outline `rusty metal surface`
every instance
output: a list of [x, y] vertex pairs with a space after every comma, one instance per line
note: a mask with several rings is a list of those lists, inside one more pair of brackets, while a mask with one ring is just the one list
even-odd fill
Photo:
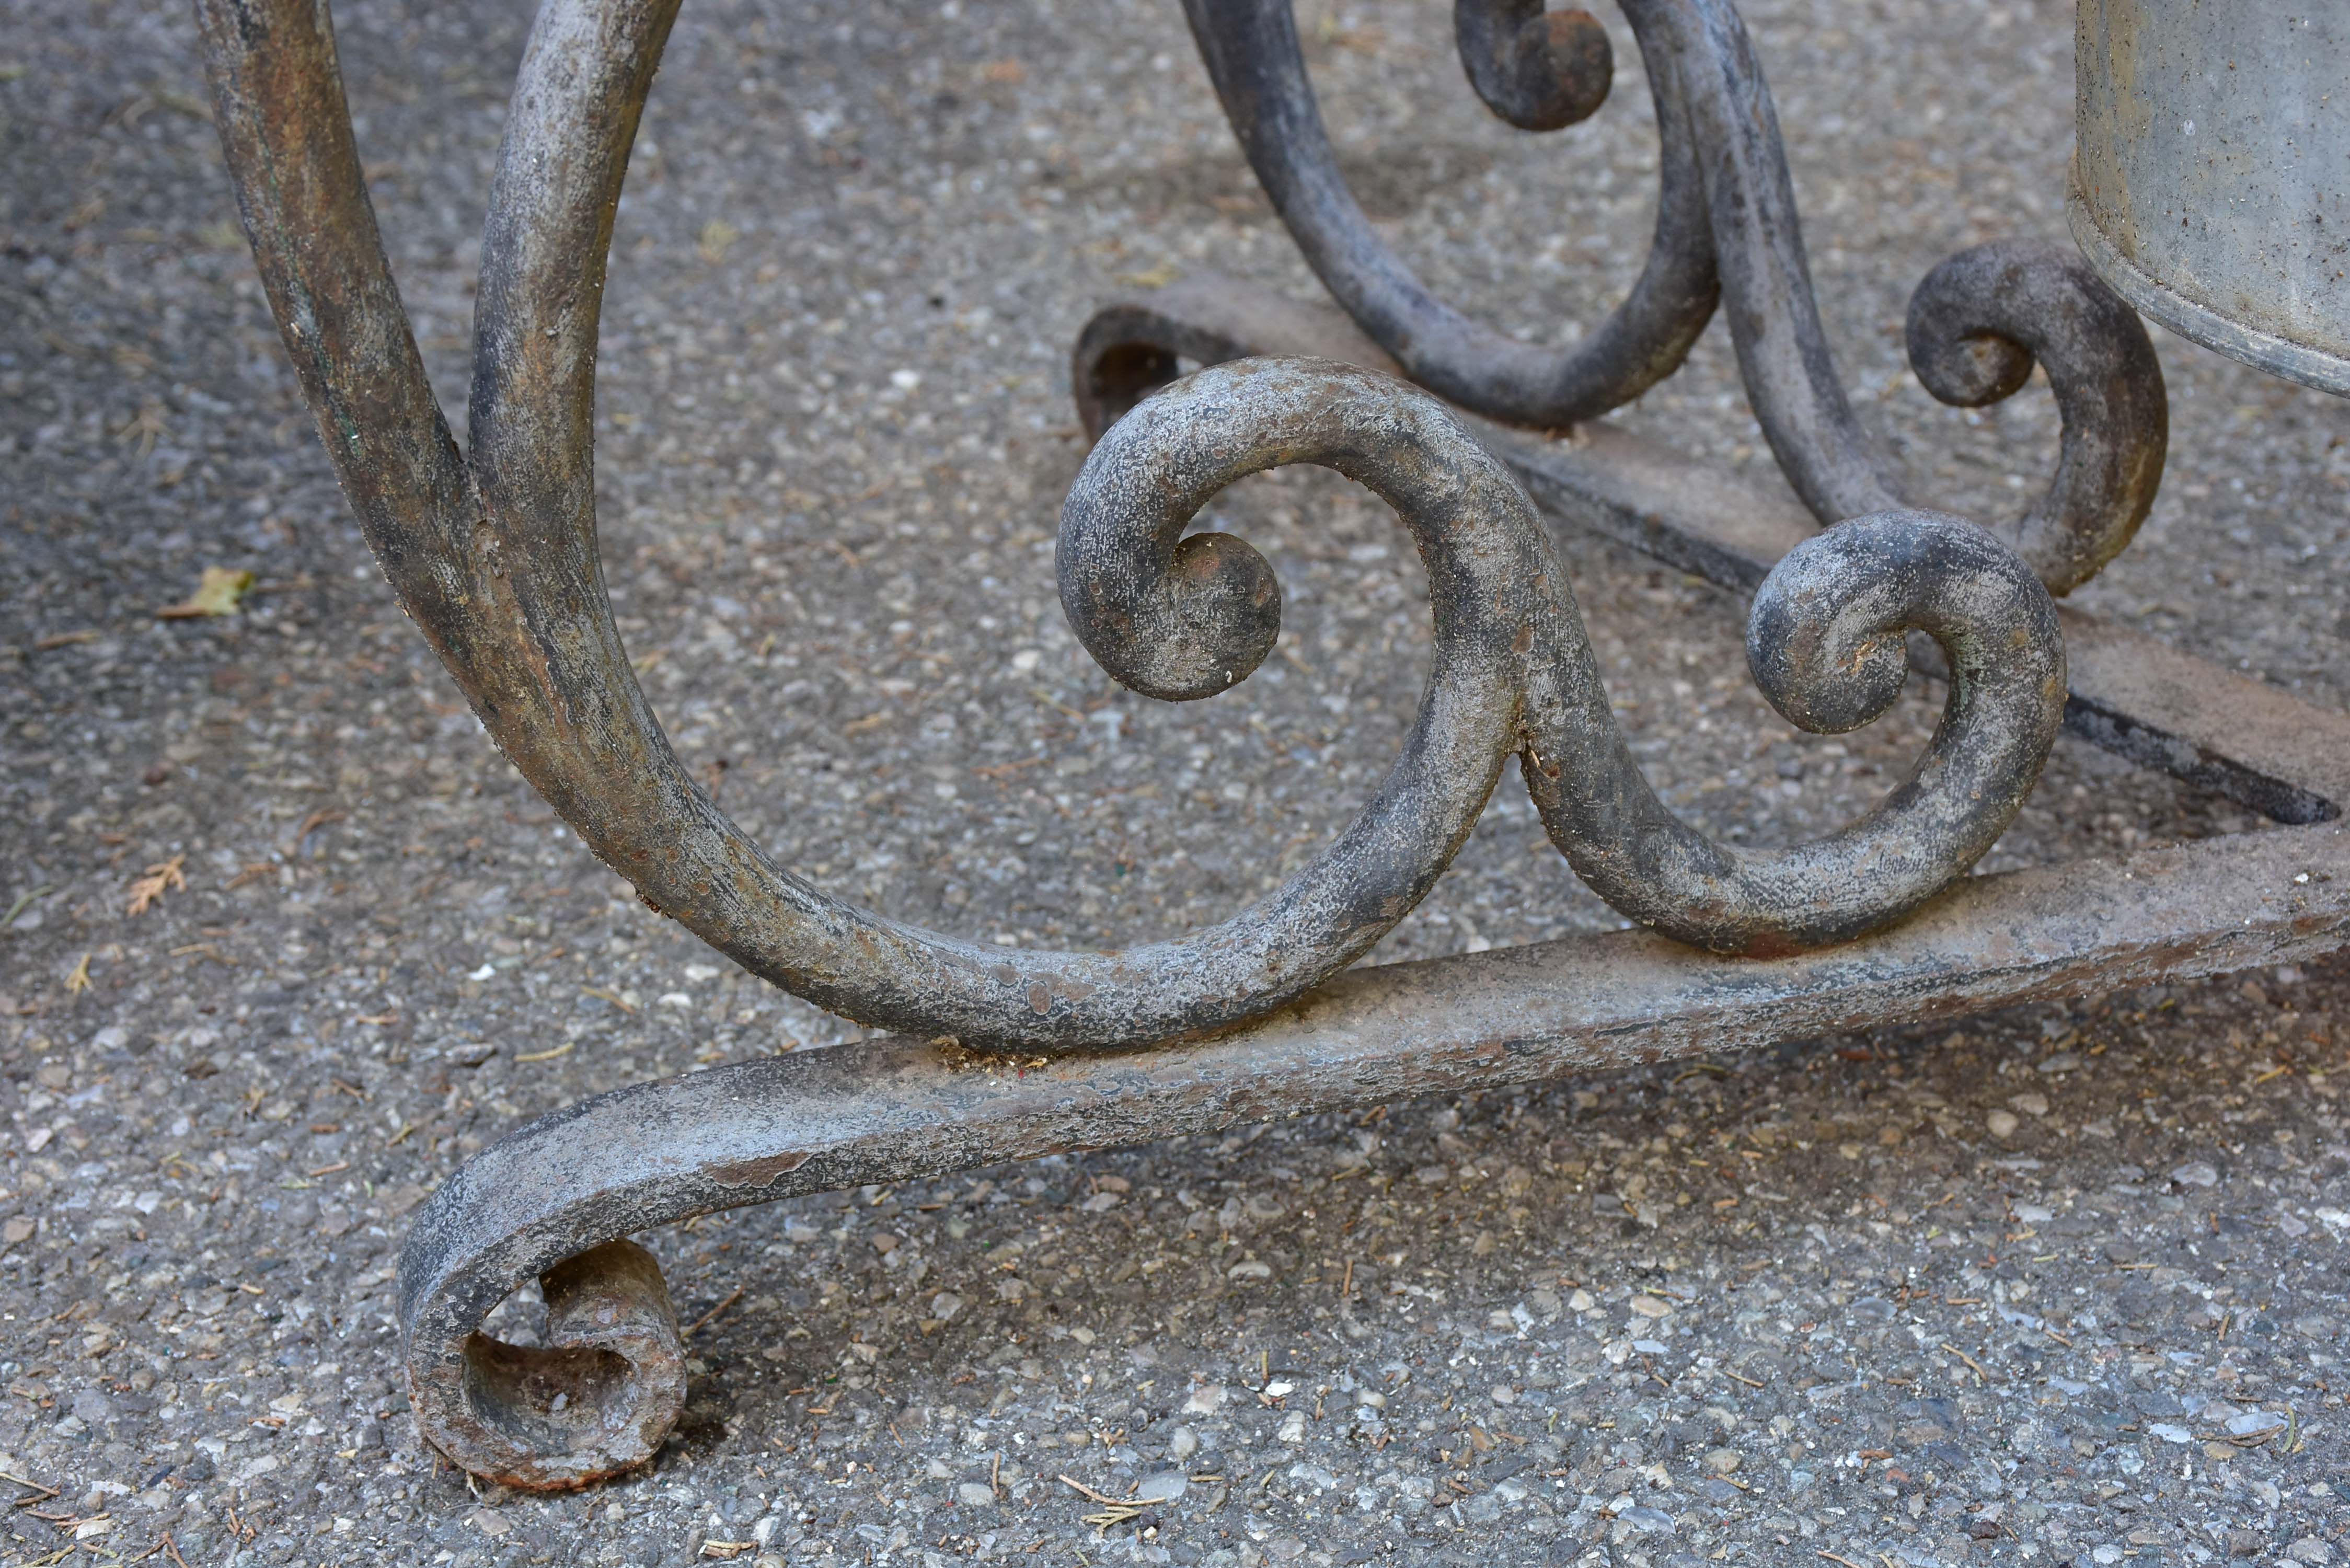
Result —
[[[1703, 328], [1719, 292], [1751, 404], [1782, 471], [1823, 524], [1905, 504], [1854, 414], [1838, 377], [1813, 296], [1801, 227], [1772, 99], [1744, 26], [1728, 0], [1623, 0], [1648, 68], [1661, 140], [1658, 224], [1647, 265], [1626, 301], [1575, 349], [1535, 349], [1470, 321], [1428, 292], [1373, 230], [1347, 190], [1315, 104], [1287, 0], [1186, 0], [1195, 38], [1252, 167], [1310, 264], [1336, 299], [1409, 377], [1467, 410], [1506, 423], [1553, 429], [1599, 417], [1672, 373]], [[2060, 595], [2085, 580], [2126, 545], [2152, 506], [2167, 446], [2168, 408], [2158, 363], [2140, 323], [2079, 257], [2048, 245], [2010, 241], [1961, 252], [1921, 281], [1910, 311], [1908, 348], [1921, 381], [1942, 400], [1979, 406], [2014, 393], [2037, 361], [2046, 367], [2064, 420], [2058, 472], [2023, 520], [1991, 524]], [[1462, 5], [1460, 51], [1485, 101], [1513, 119], [1485, 82], [1495, 32], [1518, 13]]]
[[2190, 339], [2282, 377], [2339, 394], [2350, 394], [2350, 16], [2340, 7], [2270, 0], [2079, 0], [2076, 26], [2076, 148], [2067, 207], [2074, 237], [2106, 281], [2136, 308]]
[[[2143, 766], [2166, 772], [2286, 824], [2331, 820], [2350, 772], [2350, 718], [2315, 708], [2282, 691], [2199, 660], [2148, 636], [2061, 604], [2057, 608], [2069, 669], [2065, 724], [2070, 731]], [[1814, 533], [1810, 512], [1783, 489], [1691, 462], [1683, 453], [1602, 421], [1582, 425], [1563, 440], [1542, 439], [1485, 421], [1471, 421], [1478, 439], [1502, 459], [1553, 522], [1600, 534], [1728, 587], [1751, 592], [1777, 561]], [[1149, 294], [1104, 306], [1081, 332], [1071, 367], [1080, 416], [1096, 433], [1161, 382], [1111, 372], [1157, 355], [1170, 378], [1179, 358], [1203, 364], [1258, 353], [1320, 353], [1381, 369], [1392, 362], [1336, 307], [1289, 299], [1227, 277], [1198, 275]]]
[[630, 1241], [615, 1239], [594, 1243], [537, 1271], [546, 1314], [543, 1345], [517, 1346], [477, 1333], [464, 1336], [451, 1354], [425, 1362], [411, 1359], [411, 1405], [425, 1440], [473, 1470], [536, 1490], [567, 1490], [646, 1462], [657, 1453], [683, 1401], [686, 1378], [682, 1341], [664, 1281], [652, 1254]]
[[[1966, 881], [1906, 923], [1862, 945], [1765, 962], [1706, 958], [1646, 932], [1624, 932], [1355, 971], [1257, 1023], [1211, 1040], [1106, 1057], [1014, 1064], [902, 1039], [769, 1059], [620, 1089], [541, 1119], [484, 1150], [420, 1210], [401, 1263], [399, 1318], [421, 1418], [445, 1446], [450, 1433], [484, 1428], [563, 1437], [558, 1411], [496, 1403], [546, 1386], [519, 1377], [494, 1390], [464, 1376], [484, 1316], [513, 1289], [607, 1239], [714, 1210], [1027, 1158], [1214, 1130], [1246, 1122], [1913, 1021], [2102, 987], [2304, 960], [2350, 940], [2350, 837], [2332, 824]], [[574, 1484], [611, 1469], [600, 1436], [578, 1449], [538, 1448], [519, 1466], [505, 1449], [443, 1447], [460, 1463], [532, 1485]], [[676, 1388], [655, 1375], [607, 1386], [604, 1407], [632, 1433], [664, 1430], [680, 1409]], [[508, 1347], [494, 1354], [517, 1367], [567, 1353]]]

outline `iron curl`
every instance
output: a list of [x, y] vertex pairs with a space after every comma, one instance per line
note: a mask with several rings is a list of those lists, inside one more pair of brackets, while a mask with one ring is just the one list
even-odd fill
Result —
[[2167, 454], [2167, 391], [2154, 348], [2140, 318], [2071, 247], [2045, 242], [2009, 240], [1978, 245], [1948, 257], [1926, 275], [1912, 296], [1905, 325], [1908, 356], [1921, 384], [1942, 403], [1972, 408], [1996, 403], [2023, 388], [2036, 361], [2045, 369], [2063, 420], [2058, 463], [2043, 494], [2021, 519], [1999, 529], [2052, 591], [2061, 595], [2085, 581], [2127, 545], [2154, 504]]
[[[1649, 70], [1660, 146], [1659, 203], [1648, 255], [1633, 287], [1603, 323], [1570, 349], [1531, 346], [1472, 320], [1433, 295], [1381, 238], [1348, 191], [1315, 102], [1289, 0], [1185, 0], [1186, 15], [1215, 88], [1256, 175], [1309, 264], [1333, 295], [1413, 380], [1461, 407], [1507, 423], [1554, 429], [1601, 416], [1673, 373], [1705, 329], [1719, 296], [1704, 187], [1678, 81], [1657, 30], [1666, 0], [1627, 0], [1626, 10]], [[1594, 110], [1606, 91], [1596, 56], [1606, 33], [1585, 12], [1546, 13], [1520, 0], [1459, 0], [1455, 21], [1463, 62], [1478, 91], [1499, 116], [1530, 130], [1551, 129]]]
[[1275, 462], [1322, 462], [1363, 482], [1395, 505], [1428, 570], [1434, 622], [1430, 676], [1403, 755], [1335, 851], [1389, 886], [1390, 823], [1419, 820], [1455, 832], [1468, 794], [1481, 803], [1512, 751], [1553, 841], [1593, 889], [1620, 912], [1686, 943], [1716, 951], [1770, 956], [1849, 940], [1897, 919], [1968, 870], [2005, 830], [2034, 783], [2063, 718], [2066, 667], [2052, 599], [2027, 566], [1982, 528], [1949, 515], [1900, 510], [1853, 520], [1798, 545], [1763, 579], [1751, 612], [1746, 647], [1758, 687], [1792, 723], [1836, 733], [1874, 722], [1897, 698], [1908, 675], [1906, 633], [1922, 630], [1941, 645], [1951, 675], [1942, 720], [1909, 775], [1874, 809], [1832, 836], [1783, 850], [1742, 851], [1714, 842], [1671, 813], [1650, 789], [1616, 720], [1556, 549], [1523, 489], [1438, 402], [1388, 378], [1326, 360], [1241, 359], [1200, 371], [1140, 403], [1106, 434], [1065, 507], [1059, 561], [1064, 607], [1083, 644], [1111, 674], [1153, 695], [1207, 697], [1242, 679], [1278, 637], [1279, 594], [1261, 556], [1228, 535], [1181, 535], [1185, 524], [1218, 488]]
[[[1347, 191], [1315, 106], [1288, 0], [1185, 0], [1194, 36], [1243, 148], [1290, 233], [1333, 296], [1413, 380], [1471, 410], [1507, 423], [1548, 429], [1595, 418], [1635, 397], [1679, 368], [1720, 302], [1729, 322], [1750, 404], [1785, 478], [1824, 525], [1905, 505], [1885, 458], [1861, 427], [1836, 372], [1815, 300], [1775, 109], [1747, 30], [1730, 0], [1621, 0], [1648, 67], [1660, 140], [1659, 205], [1650, 252], [1636, 286], [1606, 322], [1571, 350], [1535, 348], [1478, 325], [1431, 295], [1374, 231]], [[1995, 526], [2058, 595], [2078, 586], [2124, 547], [2152, 505], [2167, 448], [2167, 402], [2159, 364], [2137, 317], [2078, 258], [2050, 244], [2012, 241], [1971, 248], [1935, 267], [1912, 297], [1908, 340], [1919, 379], [1942, 400], [1978, 406], [2020, 389], [2035, 358], [2047, 368], [2064, 422], [2056, 474], [2023, 518]], [[1583, 12], [1545, 12], [1537, 0], [1456, 0], [1456, 37], [1473, 87], [1497, 115], [1527, 130], [1555, 129], [1596, 109], [1595, 23]]]
[[1529, 695], [1523, 773], [1552, 840], [1592, 889], [1624, 915], [1687, 943], [1714, 951], [1767, 958], [1852, 939], [1897, 919], [1961, 877], [2006, 829], [2035, 781], [2064, 715], [2066, 667], [2052, 600], [2030, 571], [1985, 531], [1955, 517], [1904, 510], [1854, 520], [1796, 545], [1762, 582], [1750, 614], [1746, 648], [1758, 687], [1792, 723], [1821, 733], [1850, 731], [1883, 714], [1907, 677], [1904, 633], [1923, 630], [1939, 642], [1953, 670], [1942, 719], [1908, 776], [1861, 818], [1825, 838], [1779, 850], [1738, 850], [1711, 841], [1680, 820], [1654, 795], [1616, 724], [1586, 647], [1564, 649]]
[[1492, 113], [1519, 129], [1535, 132], [1559, 130], [1587, 118], [1604, 103], [1613, 80], [1614, 53], [1604, 26], [1586, 10], [1545, 11], [1542, 0], [1455, 0], [1456, 47], [1471, 85]]

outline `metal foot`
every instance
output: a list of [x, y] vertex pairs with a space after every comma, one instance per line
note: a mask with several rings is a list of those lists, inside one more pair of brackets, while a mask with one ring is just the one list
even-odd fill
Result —
[[611, 1421], [565, 1426], [550, 1404], [559, 1378], [484, 1380], [474, 1367], [531, 1363], [551, 1353], [495, 1347], [474, 1331], [508, 1293], [568, 1260], [617, 1295], [639, 1276], [611, 1265], [608, 1241], [714, 1210], [1030, 1158], [1204, 1133], [1241, 1124], [1908, 1023], [2102, 988], [2306, 960], [2350, 942], [2350, 837], [2330, 825], [1965, 881], [1904, 924], [1860, 944], [1765, 962], [1710, 957], [1648, 932], [1627, 931], [1354, 971], [1266, 1018], [1212, 1039], [1085, 1059], [1014, 1060], [898, 1038], [727, 1066], [618, 1090], [532, 1123], [474, 1157], [419, 1210], [401, 1261], [400, 1324], [420, 1427], [466, 1468], [528, 1487], [581, 1485], [651, 1452], [681, 1405], [673, 1361], [619, 1348], [600, 1387]]

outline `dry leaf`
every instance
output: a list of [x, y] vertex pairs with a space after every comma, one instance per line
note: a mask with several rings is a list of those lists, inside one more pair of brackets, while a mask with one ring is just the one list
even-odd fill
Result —
[[1147, 271], [1119, 275], [1117, 281], [1138, 287], [1161, 288], [1173, 282], [1180, 275], [1179, 269], [1171, 263], [1163, 263]]
[[167, 890], [185, 888], [185, 881], [182, 869], [185, 855], [178, 855], [165, 862], [149, 866], [144, 874], [132, 884], [127, 909], [128, 916], [136, 917], [154, 905]]
[[1027, 73], [1024, 65], [1016, 59], [1005, 58], [988, 63], [981, 73], [987, 82], [1004, 85], [1016, 85], [1024, 81]]
[[124, 444], [135, 444], [138, 448], [138, 455], [142, 458], [151, 453], [159, 439], [169, 432], [168, 422], [161, 405], [151, 400], [143, 405], [139, 412], [116, 430], [117, 440]]
[[742, 235], [738, 228], [722, 219], [712, 219], [702, 229], [697, 244], [697, 252], [704, 262], [713, 265], [723, 263], [730, 247]]
[[88, 971], [92, 954], [87, 951], [80, 958], [74, 969], [66, 979], [65, 988], [68, 994], [74, 994], [90, 988], [92, 983]]
[[256, 578], [251, 571], [208, 566], [203, 569], [199, 587], [186, 602], [156, 610], [159, 618], [190, 618], [229, 616], [239, 613], [239, 601], [253, 587]]

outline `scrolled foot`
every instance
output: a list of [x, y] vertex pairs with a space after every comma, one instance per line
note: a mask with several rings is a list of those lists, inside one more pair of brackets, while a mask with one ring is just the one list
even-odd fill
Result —
[[517, 1346], [476, 1331], [410, 1355], [411, 1400], [421, 1432], [436, 1449], [471, 1473], [531, 1490], [565, 1490], [588, 1486], [651, 1460], [680, 1416], [684, 1401], [685, 1363], [676, 1316], [657, 1262], [643, 1247], [619, 1239], [558, 1262], [539, 1276], [546, 1305], [546, 1346]]

